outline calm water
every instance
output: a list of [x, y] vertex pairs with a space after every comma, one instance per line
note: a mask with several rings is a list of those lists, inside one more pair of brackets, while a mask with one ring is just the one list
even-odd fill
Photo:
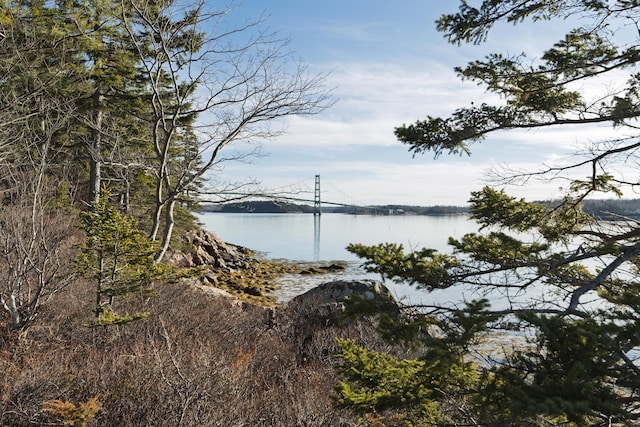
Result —
[[[361, 243], [371, 245], [386, 242], [403, 244], [406, 249], [433, 248], [444, 252], [450, 250], [446, 243], [449, 236], [461, 238], [464, 234], [477, 231], [477, 225], [465, 216], [384, 216], [325, 214], [319, 217], [308, 214], [244, 214], [206, 213], [199, 216], [203, 226], [227, 242], [247, 247], [260, 252], [265, 258], [304, 261], [325, 261], [340, 260], [349, 262], [346, 272], [312, 277], [302, 277], [298, 275], [288, 275], [283, 278], [278, 296], [282, 302], [323, 282], [340, 279], [359, 279], [368, 278], [381, 279], [378, 275], [367, 273], [360, 267], [360, 260], [344, 248], [350, 243]], [[410, 286], [386, 283], [398, 298], [416, 303], [423, 302], [426, 297], [431, 302], [448, 302], [465, 298], [459, 289], [438, 292], [428, 295]]]
[[206, 229], [213, 232], [227, 242], [245, 246], [263, 253], [268, 258], [306, 261], [357, 260], [355, 256], [346, 251], [346, 246], [350, 243], [361, 243], [371, 245], [386, 242], [401, 243], [407, 248], [419, 248], [426, 247], [447, 251], [446, 243], [449, 236], [460, 237], [467, 233], [477, 231], [477, 226], [465, 216], [384, 216], [329, 214], [324, 214], [320, 217], [309, 214], [242, 214], [208, 213], [200, 216], [201, 221]]

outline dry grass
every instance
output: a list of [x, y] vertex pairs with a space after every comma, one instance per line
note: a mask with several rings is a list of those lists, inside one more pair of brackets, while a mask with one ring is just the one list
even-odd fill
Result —
[[77, 282], [45, 307], [26, 338], [18, 341], [0, 325], [0, 426], [63, 425], [61, 419], [44, 410], [43, 403], [50, 401], [85, 403], [98, 396], [101, 408], [88, 425], [113, 426], [356, 426], [360, 423], [353, 414], [335, 407], [332, 398], [337, 381], [335, 362], [336, 336], [351, 337], [369, 345], [375, 335], [367, 321], [343, 326], [292, 307], [286, 310], [233, 303], [227, 299], [209, 297], [184, 284], [166, 284], [158, 286], [158, 296], [137, 303], [153, 313], [149, 319], [126, 326], [90, 329], [83, 326], [92, 316], [92, 294], [89, 285]]

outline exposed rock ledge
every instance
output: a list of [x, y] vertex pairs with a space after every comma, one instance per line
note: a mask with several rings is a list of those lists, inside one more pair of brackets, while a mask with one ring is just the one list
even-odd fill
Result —
[[214, 234], [202, 229], [187, 231], [182, 237], [182, 251], [172, 251], [167, 253], [167, 262], [182, 268], [201, 268], [198, 279], [189, 279], [189, 283], [212, 295], [224, 295], [219, 292], [207, 289], [213, 287], [224, 290], [227, 294], [239, 298], [244, 301], [261, 305], [274, 306], [277, 300], [275, 295], [277, 278], [287, 273], [304, 275], [315, 274], [322, 274], [344, 270], [346, 263], [335, 261], [325, 265], [316, 263], [296, 263], [280, 260], [265, 260], [255, 256], [255, 252], [247, 248], [225, 242]]
[[226, 270], [228, 271], [251, 268], [258, 260], [254, 257], [254, 252], [247, 248], [240, 246], [227, 243], [211, 232], [201, 229], [187, 231], [182, 237], [182, 242], [185, 249], [182, 251], [173, 251], [167, 254], [167, 261], [177, 266], [186, 268], [204, 266], [209, 266], [216, 270]]

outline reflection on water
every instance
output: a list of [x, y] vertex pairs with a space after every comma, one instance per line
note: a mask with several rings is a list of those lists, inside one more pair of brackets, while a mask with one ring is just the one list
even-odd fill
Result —
[[[282, 278], [278, 296], [281, 301], [285, 301], [321, 283], [333, 280], [370, 279], [380, 279], [379, 275], [365, 272], [360, 265], [360, 260], [345, 249], [349, 243], [360, 243], [371, 245], [387, 242], [403, 244], [407, 250], [426, 247], [444, 251], [450, 251], [446, 243], [449, 236], [458, 237], [477, 230], [476, 224], [464, 216], [385, 216], [326, 214], [320, 216], [308, 214], [245, 214], [207, 213], [200, 216], [200, 220], [206, 229], [213, 232], [226, 241], [256, 250], [268, 258], [301, 261], [328, 261], [338, 260], [347, 261], [348, 266], [345, 272], [314, 276], [289, 275]], [[407, 299], [415, 303], [424, 302], [425, 297], [429, 302], [459, 300], [463, 291], [441, 291], [429, 294], [407, 285], [397, 285], [386, 283], [398, 299]]]
[[266, 254], [268, 258], [306, 261], [357, 260], [354, 255], [346, 251], [346, 246], [351, 243], [360, 243], [368, 245], [390, 242], [402, 244], [409, 249], [426, 247], [448, 252], [447, 240], [449, 236], [460, 237], [467, 233], [477, 231], [477, 226], [465, 216], [384, 216], [332, 214], [325, 213], [319, 217], [309, 214], [249, 214], [205, 213], [200, 216], [200, 220], [205, 228], [228, 242], [250, 248]]
[[320, 258], [320, 229], [321, 221], [320, 223], [321, 215], [314, 215], [314, 261], [318, 261]]

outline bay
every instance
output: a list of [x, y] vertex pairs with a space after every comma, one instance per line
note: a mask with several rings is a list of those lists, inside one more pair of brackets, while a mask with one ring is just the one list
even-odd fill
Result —
[[397, 215], [355, 215], [326, 213], [320, 216], [314, 216], [310, 214], [204, 213], [199, 218], [204, 227], [228, 242], [247, 247], [262, 253], [266, 258], [305, 261], [354, 260], [358, 259], [344, 248], [350, 243], [360, 243], [370, 245], [386, 242], [401, 243], [408, 249], [426, 247], [444, 251], [449, 250], [446, 244], [449, 236], [460, 237], [464, 234], [477, 231], [478, 226], [465, 215], [437, 216]]
[[[226, 242], [247, 247], [260, 253], [264, 258], [306, 262], [328, 262], [336, 260], [346, 261], [348, 266], [344, 272], [315, 276], [286, 275], [280, 279], [277, 296], [280, 301], [284, 302], [323, 282], [334, 280], [372, 279], [380, 280], [379, 275], [365, 272], [358, 258], [346, 250], [346, 246], [351, 243], [374, 245], [386, 242], [402, 244], [406, 250], [426, 247], [449, 253], [447, 240], [450, 236], [460, 238], [465, 234], [477, 231], [477, 224], [464, 215], [423, 216], [413, 215], [355, 215], [326, 213], [319, 216], [308, 214], [211, 213], [204, 213], [198, 217], [204, 228], [216, 234]], [[426, 298], [431, 303], [448, 303], [465, 299], [464, 289], [438, 291], [428, 294], [412, 286], [386, 282], [388, 286], [400, 301], [416, 304], [424, 303]]]

